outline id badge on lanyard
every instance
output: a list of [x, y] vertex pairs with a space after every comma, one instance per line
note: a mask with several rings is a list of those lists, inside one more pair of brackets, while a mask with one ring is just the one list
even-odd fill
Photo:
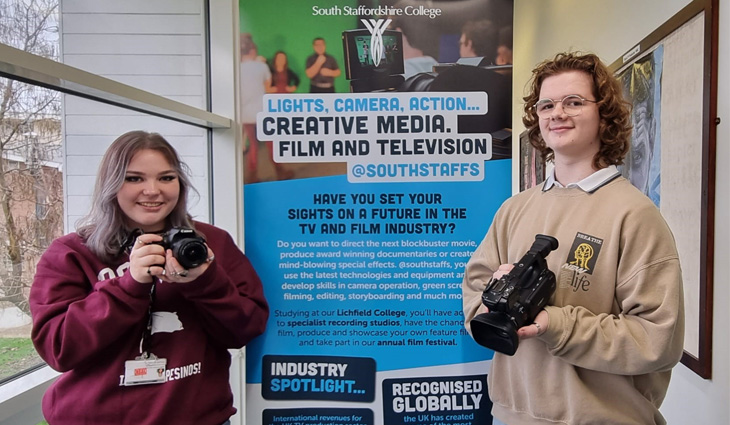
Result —
[[156, 358], [156, 356], [151, 356], [145, 360], [140, 358], [133, 360], [129, 360], [125, 362], [125, 376], [124, 385], [127, 386], [164, 383], [165, 381], [167, 359], [161, 358]]

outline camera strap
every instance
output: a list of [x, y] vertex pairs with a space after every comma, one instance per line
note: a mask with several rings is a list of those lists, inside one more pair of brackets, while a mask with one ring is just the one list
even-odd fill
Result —
[[145, 233], [139, 228], [135, 228], [130, 232], [122, 242], [118, 251], [118, 255], [125, 253], [129, 255], [133, 247], [137, 237]]

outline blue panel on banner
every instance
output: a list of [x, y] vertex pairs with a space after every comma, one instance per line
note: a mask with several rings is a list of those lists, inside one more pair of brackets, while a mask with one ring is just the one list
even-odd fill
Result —
[[383, 390], [383, 411], [384, 423], [389, 424], [450, 425], [471, 424], [485, 424], [492, 420], [490, 414], [492, 403], [488, 397], [486, 375], [471, 375], [469, 376], [456, 376], [421, 378], [385, 379], [382, 384]]
[[370, 358], [325, 356], [283, 356], [265, 355], [263, 359], [262, 394], [265, 399], [276, 400], [333, 400], [367, 402], [373, 401], [375, 397], [375, 361]]
[[261, 382], [261, 356], [274, 353], [296, 353], [300, 355], [351, 355], [376, 359], [378, 371], [465, 363], [491, 359], [492, 352], [475, 343], [464, 329], [461, 299], [461, 283], [466, 263], [487, 231], [495, 212], [510, 193], [511, 160], [485, 161], [485, 180], [477, 182], [442, 182], [371, 184], [349, 184], [344, 175], [245, 186], [246, 214], [246, 252], [262, 279], [271, 308], [267, 332], [248, 345], [248, 383]]

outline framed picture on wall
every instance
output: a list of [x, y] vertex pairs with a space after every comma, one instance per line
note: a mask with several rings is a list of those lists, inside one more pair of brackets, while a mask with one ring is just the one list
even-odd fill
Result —
[[623, 175], [646, 195], [659, 207], [661, 198], [661, 154], [662, 150], [661, 141], [661, 90], [663, 59], [663, 44], [657, 44], [653, 49], [623, 68], [617, 75], [618, 79], [621, 83], [624, 90], [624, 96], [632, 102], [632, 141], [630, 150], [623, 164], [620, 168]]
[[632, 103], [633, 134], [631, 148], [621, 171], [628, 179], [654, 201], [672, 230], [676, 241], [682, 269], [685, 301], [685, 337], [682, 363], [704, 378], [711, 378], [713, 279], [716, 106], [717, 92], [717, 54], [715, 44], [717, 37], [717, 0], [697, 0], [692, 2], [610, 66], [623, 85], [625, 94]]

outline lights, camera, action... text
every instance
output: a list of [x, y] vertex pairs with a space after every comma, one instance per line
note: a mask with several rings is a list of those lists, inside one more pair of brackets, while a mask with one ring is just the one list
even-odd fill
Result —
[[326, 162], [346, 162], [348, 166], [348, 180], [353, 183], [376, 182], [433, 181], [478, 181], [484, 178], [484, 162], [492, 157], [492, 142], [490, 133], [474, 134], [457, 132], [457, 119], [463, 115], [482, 115], [487, 113], [487, 94], [483, 92], [444, 93], [431, 92], [427, 93], [358, 93], [303, 95], [265, 95], [264, 100], [264, 111], [257, 115], [257, 131], [260, 140], [272, 140], [274, 160], [279, 163]]

